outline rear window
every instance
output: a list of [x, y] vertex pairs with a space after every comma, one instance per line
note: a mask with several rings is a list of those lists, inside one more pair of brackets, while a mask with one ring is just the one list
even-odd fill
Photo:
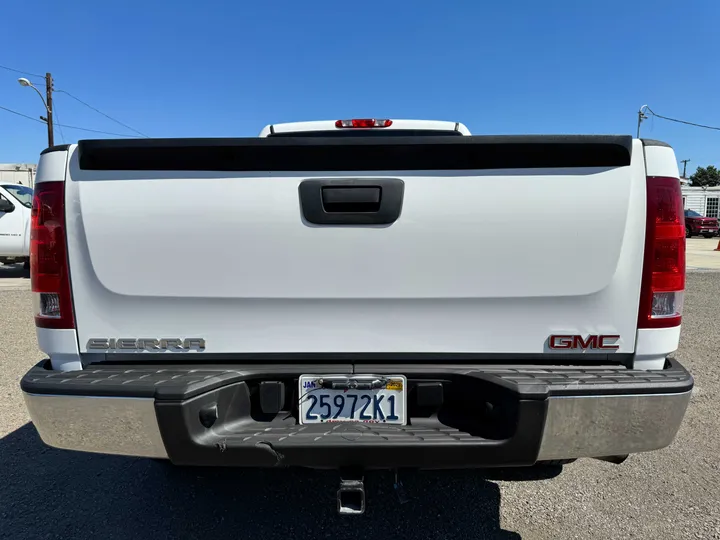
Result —
[[317, 131], [307, 131], [272, 133], [267, 137], [341, 137], [345, 136], [350, 137], [361, 137], [382, 136], [386, 137], [395, 136], [399, 137], [414, 136], [462, 136], [462, 132], [447, 130], [429, 130], [397, 129], [393, 130], [380, 128], [374, 129], [356, 129], [348, 128], [346, 129], [341, 129]]
[[602, 167], [621, 167], [630, 165], [632, 137], [628, 136], [531, 136], [489, 136], [353, 137], [301, 137], [165, 139], [113, 139], [81, 140], [78, 144], [80, 170], [175, 171], [429, 171], [537, 168]]

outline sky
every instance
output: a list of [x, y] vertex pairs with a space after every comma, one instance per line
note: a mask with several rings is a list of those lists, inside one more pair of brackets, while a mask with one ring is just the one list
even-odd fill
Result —
[[[39, 75], [52, 72], [56, 90], [63, 90], [140, 132], [153, 137], [255, 137], [267, 123], [360, 117], [431, 119], [463, 122], [475, 134], [636, 134], [638, 108], [647, 103], [657, 114], [720, 127], [720, 40], [717, 36], [720, 4], [717, 0], [489, 1], [365, 0], [361, 2], [323, 1], [249, 1], [127, 0], [120, 2], [34, 0], [33, 2], [3, 2], [0, 38], [0, 65]], [[650, 118], [643, 123], [641, 136], [670, 142], [679, 159], [690, 159], [688, 174], [698, 166], [720, 163], [720, 132]], [[0, 162], [35, 163], [47, 143], [46, 125], [0, 110]], [[56, 123], [121, 134], [135, 134], [60, 92], [54, 94]], [[20, 74], [0, 68], [0, 105], [37, 119], [45, 110], [36, 92], [17, 83]], [[57, 127], [56, 143], [114, 136]]]

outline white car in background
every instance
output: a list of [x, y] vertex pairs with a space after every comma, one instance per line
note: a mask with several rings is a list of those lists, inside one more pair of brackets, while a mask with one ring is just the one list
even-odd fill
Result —
[[29, 263], [29, 255], [30, 241], [29, 232], [33, 190], [26, 186], [19, 184], [0, 184], [0, 263], [25, 262], [26, 267]]

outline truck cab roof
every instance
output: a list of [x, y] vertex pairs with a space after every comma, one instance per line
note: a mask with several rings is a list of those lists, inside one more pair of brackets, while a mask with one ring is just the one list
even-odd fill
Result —
[[[472, 134], [466, 126], [459, 122], [424, 120], [379, 120], [372, 119], [375, 123], [380, 124], [376, 127], [338, 127], [337, 123], [353, 123], [353, 120], [326, 120], [302, 122], [294, 122], [268, 125], [260, 132], [259, 137], [285, 136], [300, 136], [304, 135], [319, 136], [345, 135], [350, 136], [359, 136], [373, 134], [396, 135], [461, 135], [468, 136]], [[368, 118], [354, 121], [357, 122], [367, 122]], [[382, 122], [389, 125], [382, 126]]]

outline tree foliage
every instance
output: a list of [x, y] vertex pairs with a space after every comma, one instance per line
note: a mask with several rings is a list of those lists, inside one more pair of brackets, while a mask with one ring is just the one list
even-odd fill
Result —
[[720, 185], [720, 170], [710, 164], [707, 168], [698, 167], [695, 173], [690, 176], [690, 180], [693, 186], [703, 186], [707, 187], [718, 186]]

